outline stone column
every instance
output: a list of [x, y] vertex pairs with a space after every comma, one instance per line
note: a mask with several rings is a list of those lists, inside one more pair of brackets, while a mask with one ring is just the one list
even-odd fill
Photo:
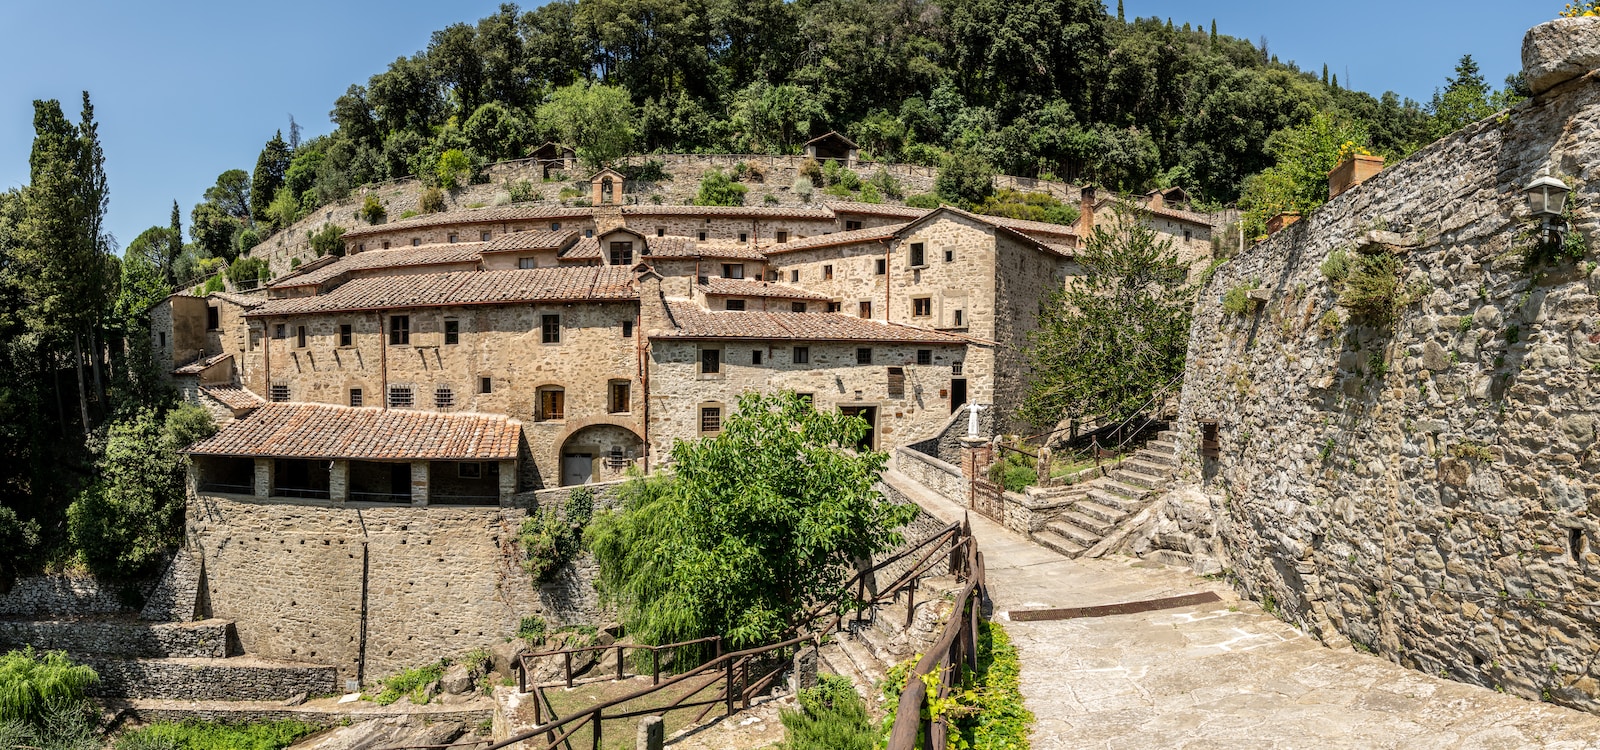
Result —
[[349, 488], [349, 460], [335, 460], [331, 462], [330, 473], [330, 500], [336, 503], [343, 503], [348, 500]]
[[502, 507], [511, 507], [517, 487], [517, 462], [513, 460], [499, 461], [499, 502]]
[[659, 716], [648, 716], [640, 719], [637, 726], [636, 745], [636, 750], [663, 750], [665, 737], [663, 719]]
[[254, 493], [256, 497], [264, 499], [271, 496], [271, 490], [274, 483], [274, 459], [265, 457], [255, 457]]
[[790, 689], [796, 694], [805, 689], [818, 686], [818, 651], [815, 645], [808, 644], [798, 650], [793, 659]]
[[426, 461], [416, 461], [411, 463], [411, 489], [412, 505], [417, 506], [426, 506], [429, 501], [429, 475], [430, 463]]

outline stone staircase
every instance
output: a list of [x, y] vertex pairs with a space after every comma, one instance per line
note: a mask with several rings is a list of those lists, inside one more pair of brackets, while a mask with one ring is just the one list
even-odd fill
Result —
[[819, 651], [820, 667], [825, 671], [849, 678], [874, 712], [882, 713], [883, 697], [878, 687], [890, 667], [920, 653], [933, 643], [948, 608], [944, 593], [958, 587], [954, 577], [931, 577], [922, 580], [918, 588], [910, 628], [906, 627], [906, 597], [904, 592], [894, 600], [862, 613], [862, 620], [848, 615]]
[[1095, 557], [1105, 551], [1095, 549], [1124, 524], [1150, 504], [1175, 475], [1177, 463], [1175, 433], [1167, 429], [1105, 475], [1069, 488], [1069, 497], [1076, 496], [1057, 516], [1031, 535], [1035, 541], [1067, 557], [1076, 558], [1092, 552]]

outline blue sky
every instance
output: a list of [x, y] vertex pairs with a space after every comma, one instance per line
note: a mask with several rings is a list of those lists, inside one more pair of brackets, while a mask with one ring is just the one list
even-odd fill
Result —
[[[327, 115], [334, 99], [351, 83], [363, 82], [393, 59], [425, 48], [431, 31], [457, 21], [473, 21], [497, 9], [499, 0], [323, 0], [277, 0], [271, 3], [0, 0], [0, 28], [7, 33], [0, 52], [0, 190], [26, 183], [34, 99], [60, 98], [70, 118], [77, 118], [79, 91], [89, 89], [97, 109], [111, 190], [109, 228], [124, 246], [148, 225], [166, 224], [172, 200], [178, 199], [187, 229], [189, 210], [220, 172], [230, 168], [252, 169], [263, 142], [293, 114], [307, 137], [331, 130]], [[1125, 0], [1127, 15], [1167, 17], [1208, 27], [1214, 17], [1223, 33], [1255, 39], [1266, 35], [1272, 52], [1318, 72], [1324, 62], [1358, 88], [1379, 93], [1389, 89], [1425, 102], [1463, 53], [1474, 53], [1492, 84], [1519, 68], [1520, 39], [1528, 27], [1554, 16], [1561, 4], [1555, 0], [1509, 3], [1474, 0], [1348, 0], [1338, 5], [1257, 1]]]

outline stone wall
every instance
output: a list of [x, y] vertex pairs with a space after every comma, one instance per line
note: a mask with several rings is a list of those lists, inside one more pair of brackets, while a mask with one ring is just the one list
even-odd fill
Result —
[[30, 646], [40, 650], [62, 650], [75, 653], [147, 658], [166, 658], [170, 657], [222, 659], [228, 656], [228, 643], [233, 623], [216, 619], [197, 622], [152, 624], [139, 622], [54, 620], [50, 621], [0, 620], [0, 651]]
[[70, 618], [136, 612], [138, 600], [151, 588], [154, 582], [146, 582], [125, 587], [100, 581], [86, 575], [51, 574], [18, 578], [9, 590], [0, 595], [0, 616], [15, 617], [45, 617]]
[[[1528, 209], [1522, 187], [1546, 170], [1573, 181], [1577, 231], [1592, 244], [1600, 215], [1600, 88], [1585, 78], [1467, 128], [1409, 157], [1221, 267], [1200, 298], [1191, 336], [1179, 418], [1180, 485], [1134, 548], [1148, 555], [1168, 551], [1225, 569], [1243, 593], [1334, 645], [1348, 642], [1423, 671], [1590, 710], [1600, 710], [1600, 632], [1591, 603], [1599, 600], [1600, 452], [1595, 450], [1600, 398], [1600, 275], [1592, 249], [1581, 261], [1532, 267], [1523, 260]], [[1319, 267], [1335, 251], [1396, 254], [1413, 299], [1390, 325], [1352, 319]], [[1219, 298], [1236, 287], [1265, 289], [1270, 300], [1248, 315], [1226, 315]], [[1214, 459], [1199, 455], [1201, 431], [1214, 419], [1221, 448]]]
[[82, 662], [96, 670], [101, 679], [92, 690], [93, 695], [112, 697], [201, 701], [284, 700], [300, 693], [311, 695], [334, 695], [339, 690], [334, 667], [308, 664], [267, 663], [245, 658], [220, 660], [202, 659], [133, 659], [127, 660], [86, 657]]

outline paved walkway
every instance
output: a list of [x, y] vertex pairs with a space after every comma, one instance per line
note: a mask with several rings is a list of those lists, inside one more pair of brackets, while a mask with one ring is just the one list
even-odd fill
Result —
[[[1019, 647], [1024, 698], [1036, 717], [1032, 739], [1033, 750], [1073, 748], [1600, 748], [1600, 716], [1520, 699], [1483, 688], [1435, 678], [1370, 655], [1330, 649], [1240, 598], [1227, 586], [1193, 576], [1188, 571], [1130, 559], [1071, 560], [1036, 545], [975, 514], [971, 522], [984, 554], [994, 613]], [[1010, 622], [1010, 610], [1114, 604], [1208, 591], [1217, 592], [1223, 602], [1149, 613], [1051, 622]], [[963, 509], [925, 490], [913, 494], [924, 508], [945, 521], [961, 520]], [[890, 472], [897, 485], [922, 490], [905, 476]]]

